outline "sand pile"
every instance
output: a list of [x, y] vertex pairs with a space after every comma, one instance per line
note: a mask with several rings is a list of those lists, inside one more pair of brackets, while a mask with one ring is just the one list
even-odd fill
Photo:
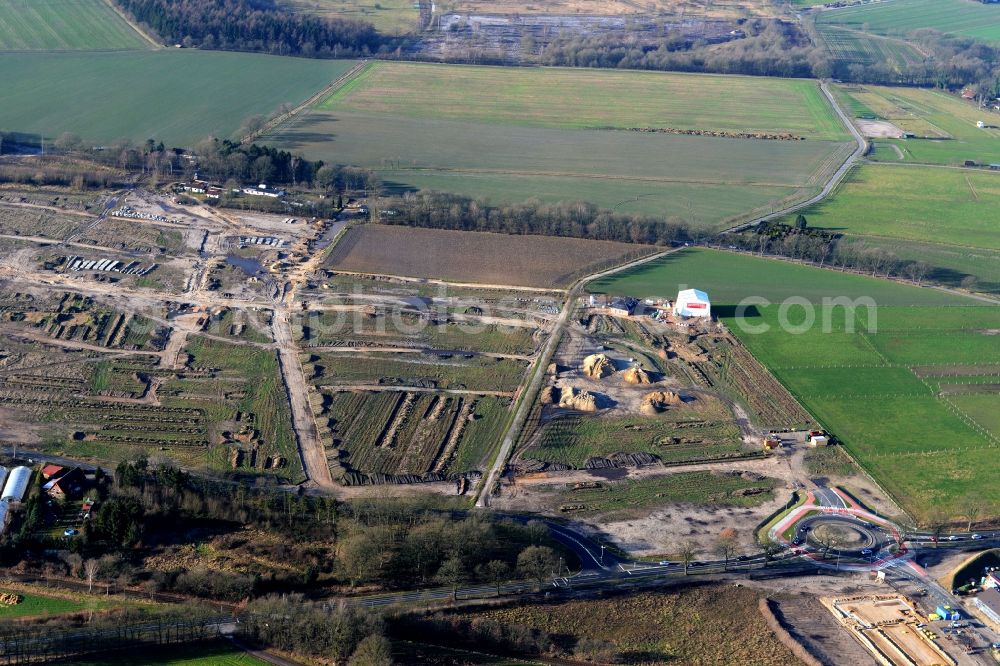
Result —
[[680, 404], [683, 402], [680, 395], [671, 391], [657, 391], [646, 394], [643, 398], [640, 404], [640, 412], [647, 415], [653, 415], [665, 410], [670, 406]]
[[646, 385], [651, 383], [651, 379], [646, 371], [636, 366], [628, 369], [622, 375], [625, 382], [635, 385]]
[[584, 373], [592, 379], [601, 379], [615, 373], [615, 367], [607, 356], [602, 353], [587, 356], [584, 360], [582, 368]]
[[587, 391], [578, 391], [569, 385], [561, 388], [559, 403], [560, 407], [572, 409], [585, 412], [595, 412], [598, 410], [595, 396]]

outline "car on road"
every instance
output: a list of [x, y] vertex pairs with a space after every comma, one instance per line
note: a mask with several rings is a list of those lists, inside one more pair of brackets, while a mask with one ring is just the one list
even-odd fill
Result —
[[952, 535], [947, 538], [948, 541], [957, 541], [963, 538], [957, 535]]
[[658, 564], [660, 566], [670, 566], [674, 564], [673, 562], [664, 560], [665, 561], [659, 561]]
[[971, 537], [971, 539], [975, 540], [979, 540], [983, 539], [983, 536], [980, 534], [972, 534]]
[[694, 561], [690, 563], [690, 566], [703, 566], [707, 563], [700, 561]]
[[749, 556], [745, 555], [741, 555], [736, 558], [736, 560], [741, 562], [746, 561], [750, 559]]
[[798, 537], [793, 540], [793, 545], [798, 546], [802, 545], [804, 541], [804, 539], [800, 537]]
[[75, 536], [79, 533], [77, 529], [72, 528], [68, 528], [63, 531], [64, 536], [70, 537], [71, 536]]
[[871, 555], [873, 551], [869, 548], [864, 548], [866, 549], [862, 549], [861, 554], [865, 556], [869, 556]]

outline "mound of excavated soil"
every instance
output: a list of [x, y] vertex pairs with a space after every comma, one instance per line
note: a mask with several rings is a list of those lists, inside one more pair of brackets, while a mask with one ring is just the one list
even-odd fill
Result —
[[628, 369], [621, 375], [625, 382], [635, 385], [646, 385], [651, 383], [651, 380], [647, 372], [637, 366]]
[[566, 386], [562, 389], [558, 406], [585, 412], [596, 412], [598, 408], [595, 396], [587, 391], [578, 391], [571, 386]]
[[672, 405], [677, 405], [683, 402], [681, 397], [678, 393], [670, 391], [656, 391], [645, 394], [640, 404], [640, 412], [649, 415], [654, 415], [666, 409]]
[[586, 357], [583, 362], [582, 371], [589, 377], [593, 379], [601, 379], [615, 373], [615, 367], [608, 357], [602, 353], [598, 353]]

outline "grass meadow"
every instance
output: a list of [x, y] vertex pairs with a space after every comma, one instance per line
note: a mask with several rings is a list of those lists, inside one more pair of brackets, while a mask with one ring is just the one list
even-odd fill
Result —
[[880, 305], [940, 305], [969, 303], [968, 299], [930, 289], [921, 289], [858, 275], [814, 268], [797, 264], [699, 248], [685, 248], [667, 256], [589, 283], [587, 288], [592, 292], [634, 296], [642, 298], [673, 297], [681, 286], [703, 289], [708, 293], [716, 310], [722, 307], [730, 311], [746, 296], [762, 297], [776, 303], [791, 296], [818, 303], [824, 298], [870, 296]]
[[887, 0], [887, 1], [822, 12], [817, 19], [817, 23], [849, 27], [878, 34], [903, 34], [920, 29], [928, 28], [943, 32], [1000, 43], [1000, 8], [970, 0]]
[[809, 226], [823, 228], [854, 236], [872, 236], [945, 245], [1000, 250], [1000, 235], [996, 231], [994, 212], [1000, 207], [1000, 174], [988, 172], [920, 167], [869, 165], [853, 170], [834, 195], [802, 212], [808, 218]]
[[[718, 314], [753, 353], [820, 423], [840, 439], [855, 459], [917, 520], [926, 518], [932, 505], [939, 505], [958, 516], [963, 496], [976, 490], [992, 503], [991, 512], [1000, 515], [1000, 493], [990, 490], [987, 456], [1000, 441], [996, 412], [995, 372], [1000, 363], [1000, 345], [992, 332], [1000, 329], [1000, 311], [965, 298], [936, 291], [788, 263], [698, 249], [683, 251], [611, 279], [592, 284], [592, 290], [641, 296], [670, 296], [677, 282], [707, 291]], [[821, 309], [814, 325], [798, 332], [781, 325], [778, 301], [794, 295], [814, 304], [825, 296], [866, 296], [879, 303], [874, 316], [864, 309], [849, 318], [843, 308], [828, 318], [827, 332], [823, 331]], [[757, 333], [734, 319], [732, 305], [747, 296], [761, 296], [775, 303], [750, 310], [746, 323], [768, 329]], [[786, 309], [786, 322], [793, 327], [804, 322], [804, 308], [796, 306]], [[961, 393], [943, 392], [942, 384], [961, 383]]]
[[832, 57], [837, 60], [868, 65], [876, 63], [891, 65], [899, 69], [923, 62], [924, 58], [912, 45], [906, 42], [823, 23], [819, 23], [816, 27], [817, 33]]
[[[932, 89], [842, 85], [835, 88], [838, 97], [849, 111], [858, 116], [875, 117], [889, 121], [918, 138], [902, 139], [877, 139], [876, 146], [895, 146], [903, 156], [902, 161], [946, 165], [962, 165], [968, 159], [982, 165], [1000, 161], [1000, 117], [993, 113], [980, 111], [972, 104], [945, 92]], [[878, 161], [899, 162], [899, 155], [893, 150], [877, 151], [869, 158]], [[980, 129], [975, 125], [982, 120], [986, 126]], [[994, 10], [1000, 16], [1000, 8]]]
[[337, 18], [364, 21], [370, 23], [380, 32], [392, 34], [403, 34], [417, 30], [419, 15], [416, 3], [411, 0], [288, 0], [278, 3], [288, 7], [293, 11], [328, 18]]
[[[814, 82], [654, 73], [482, 67], [378, 62], [324, 100], [268, 136], [268, 141], [310, 157], [378, 169], [389, 190], [433, 189], [486, 198], [499, 203], [538, 198], [545, 201], [588, 201], [603, 207], [688, 222], [700, 229], [716, 229], [753, 211], [766, 212], [784, 202], [800, 200], [815, 192], [852, 150]], [[740, 131], [790, 132], [810, 138], [803, 141], [757, 140], [628, 131], [629, 127]]]
[[[559, 505], [572, 504], [583, 504], [586, 508], [574, 511], [574, 515], [634, 510], [671, 504], [688, 504], [749, 507], [758, 506], [774, 498], [773, 491], [777, 484], [773, 478], [747, 479], [739, 475], [730, 475], [715, 474], [709, 471], [697, 471], [604, 482], [598, 488], [564, 489], [555, 496]], [[745, 493], [751, 489], [761, 491], [753, 494]]]
[[[759, 593], [749, 586], [707, 585], [675, 590], [635, 593], [598, 599], [532, 604], [463, 612], [461, 617], [472, 621], [482, 618], [528, 630], [537, 629], [553, 634], [568, 648], [584, 640], [610, 643], [629, 663], [752, 664], [759, 666], [774, 666], [794, 663], [796, 659], [767, 626], [758, 608]], [[697, 557], [709, 557], [699, 552]]]
[[145, 666], [149, 664], [157, 664], [163, 666], [264, 666], [268, 663], [245, 652], [225, 641], [220, 640], [210, 642], [171, 646], [157, 646], [155, 656], [144, 652], [129, 651], [105, 655], [95, 659], [73, 660], [80, 666]]
[[104, 0], [8, 0], [0, 4], [0, 51], [91, 50], [120, 50], [149, 48], [150, 44], [139, 34]]
[[786, 132], [812, 139], [842, 141], [849, 139], [814, 80], [631, 71], [555, 68], [512, 68], [394, 62], [375, 62], [360, 75], [316, 105], [320, 109], [483, 123], [575, 129], [669, 128], [739, 132]]
[[244, 53], [168, 49], [113, 53], [5, 53], [0, 71], [0, 85], [5, 101], [0, 107], [0, 124], [5, 130], [39, 134], [50, 139], [70, 131], [91, 142], [106, 142], [124, 138], [140, 141], [154, 137], [170, 145], [189, 146], [211, 135], [225, 138], [233, 134], [248, 116], [272, 114], [282, 103], [299, 103], [327, 85], [353, 65], [350, 61], [311, 60]]

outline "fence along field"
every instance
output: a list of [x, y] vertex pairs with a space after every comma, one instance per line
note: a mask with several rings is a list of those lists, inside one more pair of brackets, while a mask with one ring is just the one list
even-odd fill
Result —
[[150, 43], [138, 33], [104, 0], [9, 0], [0, 4], [0, 51], [93, 50], [124, 50], [150, 48]]
[[436, 279], [456, 282], [542, 288], [566, 288], [577, 277], [656, 252], [654, 247], [606, 241], [538, 236], [525, 236], [379, 225], [365, 225], [351, 228], [334, 248], [325, 265], [332, 270]]
[[927, 28], [943, 32], [1000, 43], [1000, 8], [971, 0], [894, 0], [822, 12], [818, 14], [817, 23], [843, 26], [880, 34], [899, 34]]
[[[522, 201], [534, 195], [550, 201], [584, 200], [623, 212], [641, 211], [714, 229], [724, 220], [794, 200], [816, 191], [846, 158], [852, 146], [814, 82], [805, 81], [656, 73], [479, 67], [378, 62], [305, 113], [273, 131], [267, 141], [314, 158], [331, 159], [379, 170], [389, 190], [424, 186], [502, 201]], [[734, 138], [759, 133], [773, 138]]]
[[[992, 489], [989, 462], [1000, 439], [994, 422], [970, 399], [968, 411], [963, 410], [963, 399], [942, 392], [939, 384], [926, 378], [936, 372], [981, 378], [976, 384], [965, 378], [971, 395], [995, 395], [991, 378], [1000, 363], [1000, 348], [991, 332], [1000, 328], [1000, 311], [969, 299], [863, 277], [745, 256], [707, 251], [696, 251], [673, 255], [670, 262], [657, 262], [617, 281], [607, 280], [598, 286], [605, 291], [649, 297], [655, 284], [661, 292], [679, 281], [705, 289], [713, 299], [713, 307], [747, 347], [823, 425], [840, 438], [857, 462], [918, 520], [925, 519], [935, 505], [958, 517], [965, 497], [976, 492], [990, 505], [989, 514], [1000, 514], [1000, 493]], [[733, 307], [745, 296], [762, 296], [776, 303], [795, 294], [817, 303], [824, 296], [871, 296], [878, 304], [876, 333], [867, 332], [860, 324], [853, 333], [846, 328], [843, 311], [831, 318], [832, 330], [825, 333], [817, 326], [800, 335], [784, 332], [778, 324], [776, 304], [751, 310], [752, 324], [768, 323], [771, 328], [764, 334], [752, 334], [741, 329], [732, 317]], [[791, 323], [801, 323], [802, 308], [791, 309]], [[724, 262], [727, 272], [719, 272], [717, 262]]]
[[350, 61], [311, 60], [244, 53], [198, 51], [187, 48], [113, 53], [5, 53], [0, 71], [0, 87], [4, 92], [4, 102], [0, 107], [0, 124], [5, 130], [38, 134], [51, 140], [64, 132], [73, 132], [89, 142], [108, 142], [124, 138], [140, 142], [153, 137], [170, 145], [191, 146], [209, 136], [230, 137], [250, 115], [269, 115], [284, 103], [298, 104], [345, 73], [354, 63]]

